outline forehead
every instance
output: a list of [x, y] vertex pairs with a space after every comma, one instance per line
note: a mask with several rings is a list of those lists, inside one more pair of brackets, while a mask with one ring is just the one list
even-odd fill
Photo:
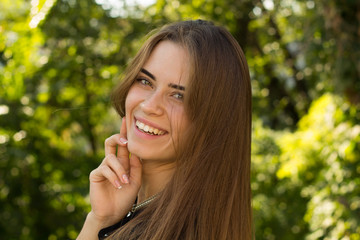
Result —
[[149, 57], [145, 63], [143, 67], [145, 69], [153, 75], [156, 79], [156, 81], [164, 81], [168, 83], [172, 83], [176, 84], [181, 83], [182, 85], [186, 85], [189, 78], [189, 57], [187, 52], [184, 47], [168, 40], [165, 40], [158, 43], [151, 53]]

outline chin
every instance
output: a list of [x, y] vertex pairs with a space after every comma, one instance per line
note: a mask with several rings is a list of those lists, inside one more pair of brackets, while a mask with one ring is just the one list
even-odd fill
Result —
[[154, 154], [150, 154], [148, 150], [143, 148], [144, 147], [137, 147], [136, 144], [131, 144], [131, 142], [129, 142], [128, 145], [128, 149], [130, 153], [140, 158], [141, 159], [146, 159], [152, 158], [154, 157], [150, 156]]
[[128, 145], [128, 149], [129, 153], [130, 153], [137, 156], [141, 158], [142, 157], [138, 155], [142, 155], [138, 148], [131, 143], [131, 141], [129, 141], [127, 145]]
[[154, 148], [148, 149], [147, 149], [143, 147], [141, 148], [136, 146], [136, 144], [131, 144], [131, 142], [129, 142], [128, 145], [128, 149], [130, 153], [138, 157], [143, 160], [152, 160], [167, 161], [170, 159], [174, 159], [174, 154], [170, 154], [166, 152], [157, 151], [153, 151], [155, 150]]

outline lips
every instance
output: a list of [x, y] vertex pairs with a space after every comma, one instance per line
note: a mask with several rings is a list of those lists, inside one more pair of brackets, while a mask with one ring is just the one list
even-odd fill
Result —
[[153, 126], [148, 125], [145, 123], [137, 119], [136, 118], [135, 122], [137, 129], [141, 130], [140, 131], [150, 135], [160, 136], [165, 134], [166, 132], [166, 131], [159, 129]]

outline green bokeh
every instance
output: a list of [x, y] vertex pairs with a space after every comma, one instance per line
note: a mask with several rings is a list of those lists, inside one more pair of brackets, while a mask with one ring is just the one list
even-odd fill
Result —
[[254, 220], [256, 239], [310, 240], [317, 239], [360, 240], [360, 234], [360, 93], [359, 1], [319, 0], [265, 0], [261, 1], [205, 0], [188, 1], [160, 0], [149, 6], [125, 5], [119, 0], [117, 6], [110, 6], [107, 1], [77, 0], [2, 0], [0, 5], [0, 239], [75, 239], [89, 210], [88, 187], [88, 175], [101, 161], [104, 155], [103, 142], [109, 136], [119, 131], [120, 120], [111, 107], [109, 95], [121, 76], [128, 62], [141, 45], [147, 33], [154, 28], [173, 21], [199, 18], [211, 20], [228, 28], [240, 43], [247, 57], [252, 79], [253, 95], [253, 112], [252, 179]]

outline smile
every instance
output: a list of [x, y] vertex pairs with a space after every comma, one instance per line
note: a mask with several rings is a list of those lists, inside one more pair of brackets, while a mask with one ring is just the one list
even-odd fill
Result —
[[143, 123], [138, 120], [136, 120], [136, 125], [139, 130], [145, 133], [152, 135], [156, 135], [158, 136], [166, 134], [164, 133], [166, 132], [153, 127], [151, 127]]

